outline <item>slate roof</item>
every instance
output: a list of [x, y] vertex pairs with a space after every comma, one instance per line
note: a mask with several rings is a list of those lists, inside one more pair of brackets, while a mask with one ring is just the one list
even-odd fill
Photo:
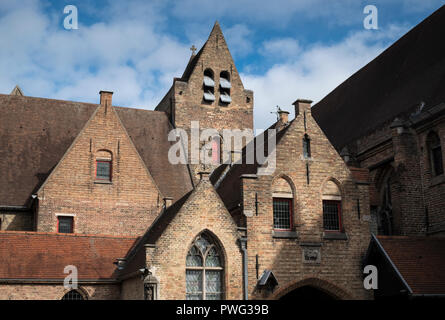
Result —
[[360, 137], [389, 122], [400, 114], [413, 112], [423, 100], [427, 106], [433, 106], [445, 101], [445, 92], [444, 88], [445, 78], [445, 38], [445, 6], [444, 5], [401, 38], [376, 58], [341, 84], [312, 108], [312, 114], [333, 145], [339, 150], [349, 143]]
[[[35, 193], [45, 180], [69, 147], [98, 106], [94, 104], [30, 97], [14, 96], [0, 94], [0, 177], [0, 206], [29, 206], [31, 195]], [[167, 157], [169, 148], [171, 144], [167, 139], [167, 134], [172, 127], [165, 113], [156, 111], [115, 107], [117, 113], [142, 158], [163, 195], [173, 197], [176, 201], [192, 188], [191, 179], [186, 165], [174, 165], [170, 164]]]
[[378, 241], [412, 291], [412, 294], [445, 294], [445, 238], [435, 237], [419, 237], [397, 236], [376, 236]]
[[108, 280], [116, 279], [116, 265], [112, 263], [118, 258], [123, 258], [132, 247], [137, 238], [131, 237], [103, 236], [96, 235], [68, 234], [10, 231], [0, 231], [0, 279], [47, 279], [52, 280], [63, 279], [68, 275], [64, 273], [65, 266], [72, 265], [77, 266], [79, 280]]

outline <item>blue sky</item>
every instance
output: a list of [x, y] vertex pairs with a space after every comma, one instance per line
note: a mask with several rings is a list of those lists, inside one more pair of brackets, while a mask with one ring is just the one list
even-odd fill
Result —
[[[291, 103], [298, 98], [308, 98], [316, 102], [442, 5], [445, 1], [433, 0], [384, 0], [373, 1], [339, 0], [335, 1], [321, 0], [244, 0], [120, 1], [65, 1], [31, 0], [18, 1], [0, 0], [0, 37], [2, 44], [0, 51], [0, 93], [9, 93], [16, 84], [20, 85], [25, 95], [97, 103], [99, 90], [112, 90], [114, 105], [153, 109], [171, 85], [173, 77], [181, 75], [189, 58], [191, 44], [200, 48], [208, 36], [215, 21], [219, 21], [246, 88], [255, 91], [255, 128], [266, 128], [274, 119], [273, 110], [276, 104], [291, 111]], [[63, 8], [70, 4], [78, 8], [79, 29], [65, 31]], [[363, 27], [364, 7], [371, 4], [378, 8], [378, 30], [368, 30]]]

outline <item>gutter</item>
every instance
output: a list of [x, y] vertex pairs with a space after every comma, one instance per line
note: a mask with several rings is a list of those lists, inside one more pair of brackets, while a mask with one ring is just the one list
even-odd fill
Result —
[[248, 264], [247, 255], [247, 237], [240, 237], [239, 240], [240, 249], [241, 249], [243, 256], [243, 298], [244, 300], [248, 300], [248, 273], [247, 266], [248, 268], [247, 262]]

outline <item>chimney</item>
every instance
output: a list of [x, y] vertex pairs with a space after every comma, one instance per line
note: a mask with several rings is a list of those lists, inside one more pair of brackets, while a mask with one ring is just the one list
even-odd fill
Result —
[[209, 180], [210, 172], [206, 171], [202, 171], [198, 172], [198, 173], [200, 177], [200, 181], [207, 181]]
[[305, 113], [311, 112], [311, 105], [312, 101], [311, 100], [303, 99], [297, 99], [293, 104], [295, 108], [295, 117], [297, 117], [300, 113], [307, 112]]
[[277, 131], [278, 132], [280, 131], [288, 125], [289, 112], [287, 111], [282, 110], [281, 108], [277, 106], [278, 110], [277, 111], [278, 117], [277, 124], [275, 128]]
[[284, 124], [285, 126], [288, 122], [288, 117], [289, 113], [288, 111], [280, 110], [279, 109], [278, 114], [280, 123]]
[[100, 104], [102, 105], [111, 106], [112, 104], [112, 98], [113, 92], [109, 91], [101, 91], [99, 92], [100, 96]]
[[171, 197], [165, 197], [164, 199], [163, 197], [164, 203], [165, 209], [166, 209], [172, 205], [172, 202], [173, 198]]

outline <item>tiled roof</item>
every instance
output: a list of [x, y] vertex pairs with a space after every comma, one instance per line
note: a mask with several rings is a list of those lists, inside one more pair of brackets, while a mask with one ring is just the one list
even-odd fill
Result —
[[397, 116], [413, 112], [423, 100], [427, 106], [433, 106], [445, 101], [444, 79], [445, 69], [445, 29], [445, 6], [443, 6], [401, 38], [376, 58], [341, 84], [312, 108], [312, 114], [333, 145], [339, 150], [349, 143], [383, 125], [390, 122]]
[[106, 280], [115, 279], [116, 266], [112, 263], [118, 258], [124, 258], [135, 242], [137, 238], [108, 236], [30, 232], [0, 231], [0, 279], [48, 279], [52, 280], [63, 279], [68, 275], [63, 273], [65, 266], [72, 265], [77, 267], [79, 280]]
[[379, 242], [403, 278], [411, 289], [413, 294], [445, 294], [445, 238], [435, 237], [418, 237], [396, 236], [376, 236]]
[[[5, 95], [0, 94], [0, 177], [0, 206], [24, 206], [29, 205], [31, 195], [35, 193], [59, 161], [98, 106], [94, 104], [40, 98]], [[168, 140], [168, 133], [172, 127], [165, 113], [156, 111], [117, 107], [115, 109], [129, 135], [163, 195], [178, 199], [192, 188], [191, 179], [186, 165], [172, 165], [168, 160], [168, 151], [171, 144]]]

